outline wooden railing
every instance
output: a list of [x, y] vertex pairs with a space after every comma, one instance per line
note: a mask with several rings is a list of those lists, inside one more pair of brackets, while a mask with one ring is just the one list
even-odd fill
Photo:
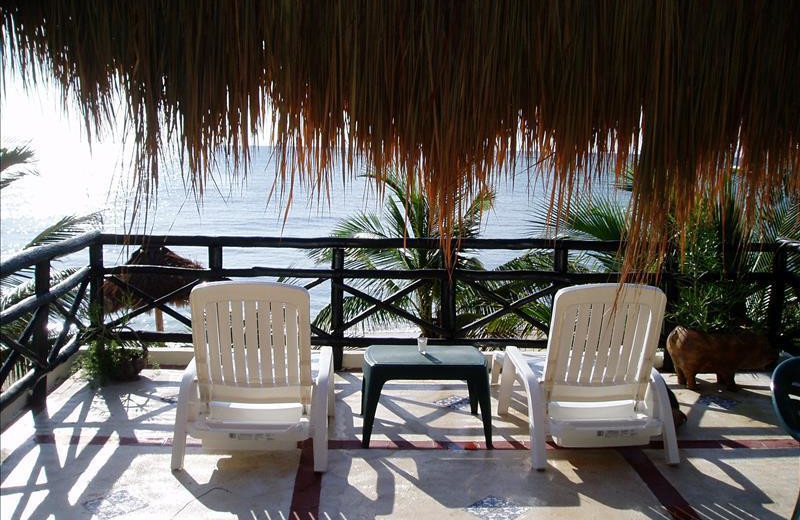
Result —
[[[157, 342], [191, 342], [190, 318], [169, 305], [171, 295], [152, 296], [126, 283], [121, 275], [140, 274], [186, 278], [185, 290], [204, 280], [249, 277], [288, 277], [305, 281], [304, 286], [311, 289], [329, 281], [330, 325], [312, 328], [312, 344], [334, 346], [336, 367], [341, 367], [343, 347], [360, 347], [376, 344], [412, 345], [415, 338], [390, 336], [366, 337], [353, 333], [361, 323], [378, 311], [386, 311], [410, 323], [433, 332], [432, 344], [467, 344], [490, 347], [516, 346], [544, 347], [548, 324], [525, 311], [525, 306], [552, 296], [562, 286], [619, 280], [619, 273], [575, 272], [569, 269], [569, 259], [577, 253], [620, 251], [620, 243], [565, 239], [463, 239], [457, 247], [474, 252], [497, 250], [546, 252], [552, 260], [547, 270], [464, 270], [426, 269], [410, 270], [346, 269], [347, 252], [358, 248], [381, 249], [401, 248], [439, 250], [439, 239], [373, 239], [126, 235], [91, 233], [58, 244], [34, 248], [1, 262], [0, 278], [35, 267], [35, 294], [0, 312], [0, 327], [21, 320], [26, 323], [18, 338], [2, 333], [3, 359], [0, 368], [0, 383], [4, 383], [20, 364], [33, 367], [1, 393], [0, 410], [23, 393], [32, 390], [31, 407], [42, 406], [45, 396], [42, 379], [91, 338], [111, 332], [118, 338]], [[747, 250], [773, 253], [772, 271], [757, 273], [706, 273], [702, 278], [715, 279], [726, 277], [755, 283], [769, 292], [768, 331], [775, 345], [787, 346], [798, 331], [785, 329], [783, 314], [787, 291], [800, 296], [800, 278], [797, 271], [800, 243], [783, 240], [773, 244], [750, 244]], [[209, 267], [196, 269], [146, 265], [106, 265], [103, 258], [106, 247], [119, 246], [188, 246], [205, 248]], [[297, 268], [277, 266], [226, 267], [224, 251], [229, 248], [255, 248], [330, 249], [331, 267]], [[103, 317], [102, 285], [105, 280], [132, 292], [145, 303], [114, 318]], [[438, 284], [438, 316], [434, 319], [424, 318], [398, 306], [397, 302], [430, 282]], [[539, 337], [491, 337], [475, 336], [481, 327], [510, 313], [542, 333]], [[134, 330], [124, 326], [131, 318], [156, 308], [188, 327], [185, 332], [161, 332], [153, 330]], [[89, 248], [89, 264], [53, 287], [50, 282], [50, 264], [54, 259]], [[481, 296], [491, 310], [465, 324], [457, 304], [459, 292], [467, 289]], [[381, 299], [353, 285], [353, 279], [392, 279], [402, 281], [398, 291]], [[683, 280], [680, 275], [669, 271], [649, 276], [651, 282], [658, 282], [673, 301]], [[513, 300], [498, 296], [497, 284], [527, 282], [532, 289]], [[357, 315], [346, 320], [343, 304], [346, 294], [362, 299], [369, 305]], [[62, 318], [61, 327], [53, 338], [53, 312]], [[79, 309], [88, 307], [94, 312], [80, 316]], [[63, 304], [68, 295], [71, 305]]]
[[[46, 375], [68, 359], [80, 346], [90, 325], [78, 319], [78, 310], [84, 299], [87, 287], [90, 282], [90, 267], [84, 267], [56, 285], [51, 285], [51, 262], [55, 259], [83, 250], [98, 241], [100, 232], [92, 232], [59, 243], [32, 248], [0, 263], [0, 278], [5, 278], [30, 268], [34, 269], [34, 294], [0, 311], [0, 341], [3, 347], [3, 356], [0, 368], [0, 382], [5, 387], [0, 397], [0, 411], [26, 391], [32, 390], [30, 406], [35, 409], [44, 406], [46, 398]], [[9, 325], [19, 320], [27, 323], [19, 337], [10, 337], [6, 331]], [[53, 317], [53, 311], [63, 319], [56, 338], [51, 340], [49, 325]], [[31, 367], [21, 377], [6, 387], [6, 381], [20, 365]], [[63, 303], [66, 295], [73, 293], [72, 303], [67, 309]], [[73, 326], [77, 329], [77, 333], [72, 333]]]

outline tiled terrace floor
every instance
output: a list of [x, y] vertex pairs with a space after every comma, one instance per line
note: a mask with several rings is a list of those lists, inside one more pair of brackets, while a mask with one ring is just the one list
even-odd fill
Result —
[[742, 374], [736, 377], [743, 388], [737, 393], [722, 392], [706, 377], [699, 393], [679, 388], [669, 379], [689, 420], [679, 431], [682, 461], [678, 468], [666, 466], [658, 446], [620, 450], [548, 450], [550, 467], [545, 472], [531, 471], [529, 453], [521, 444], [528, 438], [519, 388], [511, 416], [496, 416], [496, 389], [492, 399], [495, 450], [484, 450], [480, 419], [469, 415], [465, 384], [388, 382], [383, 391], [370, 449], [360, 449], [360, 373], [342, 372], [336, 376], [336, 418], [331, 430], [330, 470], [322, 476], [312, 473], [310, 449], [231, 456], [203, 454], [196, 445], [188, 449], [184, 472], [173, 474], [169, 469], [170, 445], [180, 370], [146, 371], [140, 381], [92, 390], [77, 378], [70, 379], [49, 397], [47, 413], [24, 417], [2, 434], [0, 514], [3, 518], [198, 518], [339, 519], [381, 518], [444, 519], [621, 518], [782, 519], [790, 515], [800, 485], [800, 446], [780, 431], [771, 412], [767, 375]]

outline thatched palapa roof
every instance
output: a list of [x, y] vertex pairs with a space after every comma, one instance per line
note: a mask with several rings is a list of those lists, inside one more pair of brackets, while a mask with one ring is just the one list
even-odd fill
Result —
[[31, 82], [54, 76], [67, 98], [79, 101], [90, 128], [108, 122], [115, 97], [123, 99], [138, 154], [139, 178], [144, 193], [155, 187], [161, 153], [178, 151], [185, 158], [191, 185], [202, 192], [213, 158], [221, 153], [247, 164], [246, 146], [270, 123], [280, 150], [280, 178], [324, 185], [338, 156], [351, 168], [358, 157], [380, 174], [397, 167], [411, 184], [421, 183], [440, 211], [441, 229], [450, 230], [463, 194], [497, 181], [517, 160], [516, 152], [529, 152], [555, 173], [555, 202], [561, 204], [590, 166], [621, 172], [627, 165], [635, 169], [632, 241], [642, 247], [629, 249], [629, 258], [653, 256], [665, 245], [669, 212], [685, 225], [698, 195], [716, 196], [724, 172], [738, 164], [753, 209], [776, 189], [800, 192], [800, 2], [743, 0], [693, 1], [411, 1], [206, 1], [45, 0], [3, 2], [2, 57]]
[[[155, 300], [179, 290], [191, 282], [191, 278], [185, 276], [159, 275], [136, 273], [124, 273], [116, 276], [123, 282], [141, 291]], [[165, 246], [142, 246], [132, 253], [125, 265], [139, 265], [177, 267], [189, 269], [202, 269], [201, 265], [187, 258], [180, 256]], [[123, 308], [132, 308], [147, 304], [149, 301], [109, 280], [105, 280], [102, 285], [105, 313], [115, 312]], [[170, 300], [171, 304], [188, 305], [191, 287], [176, 293]]]

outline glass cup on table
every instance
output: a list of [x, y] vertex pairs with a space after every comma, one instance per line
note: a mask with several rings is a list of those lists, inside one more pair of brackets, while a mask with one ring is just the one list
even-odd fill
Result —
[[424, 354], [422, 355], [426, 354], [426, 350], [427, 346], [428, 338], [424, 337], [419, 337], [417, 340], [417, 344], [419, 353]]

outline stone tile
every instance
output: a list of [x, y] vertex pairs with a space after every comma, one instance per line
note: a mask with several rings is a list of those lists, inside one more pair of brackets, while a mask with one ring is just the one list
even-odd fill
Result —
[[681, 451], [682, 460], [678, 467], [667, 467], [658, 453], [650, 454], [653, 461], [664, 476], [692, 506], [701, 518], [725, 518], [749, 520], [775, 520], [789, 518], [800, 490], [800, 450], [739, 449], [733, 450], [715, 450], [693, 449]]
[[[93, 390], [77, 378], [70, 379], [49, 397], [47, 414], [26, 415], [2, 434], [0, 514], [3, 518], [88, 518], [114, 514], [129, 506], [147, 505], [112, 518], [164, 517], [187, 518], [288, 518], [301, 451], [215, 455], [188, 448], [185, 472], [169, 471], [170, 448], [180, 370], [145, 371], [141, 380]], [[551, 518], [669, 518], [668, 513], [629, 464], [614, 450], [548, 450], [548, 471], [532, 472], [528, 450], [458, 450], [452, 444], [448, 450], [331, 449], [329, 470], [322, 478], [320, 518], [343, 520], [362, 518], [432, 518], [476, 520], [469, 508], [492, 496], [511, 507], [526, 508], [516, 519]], [[800, 481], [798, 453], [789, 449], [683, 449], [679, 468], [665, 466], [662, 450], [645, 451], [667, 481], [694, 506], [701, 518], [779, 518], [791, 511]], [[373, 439], [421, 441], [479, 441], [483, 440], [481, 420], [470, 414], [465, 383], [392, 381], [385, 387], [377, 413]], [[678, 432], [679, 440], [788, 439], [776, 424], [769, 398], [769, 378], [764, 374], [741, 374], [736, 377], [743, 390], [735, 393], [721, 390], [704, 375], [700, 394], [678, 386], [673, 375], [666, 376], [689, 420]], [[361, 437], [360, 398], [361, 374], [344, 372], [335, 375], [336, 414], [328, 433], [333, 440], [355, 440]], [[497, 386], [492, 389], [494, 441], [528, 441], [528, 425], [524, 394], [516, 386], [509, 415], [496, 415]], [[34, 432], [42, 437], [44, 445], [31, 441]]]
[[470, 410], [470, 403], [469, 396], [453, 395], [442, 399], [435, 400], [433, 403], [434, 404], [441, 407], [448, 408], [454, 410]]
[[466, 511], [483, 520], [513, 520], [529, 510], [529, 507], [520, 506], [508, 499], [490, 495], [472, 504], [466, 508]]
[[[230, 517], [263, 518], [268, 514], [275, 518], [288, 518], [300, 453], [296, 450], [269, 453], [253, 452], [230, 455], [210, 455], [190, 448], [187, 453], [184, 472], [172, 473], [169, 468], [170, 448], [142, 446], [121, 446], [109, 443], [102, 446], [91, 445], [82, 451], [71, 453], [77, 446], [40, 445], [36, 447], [13, 467], [3, 465], [0, 510], [3, 518], [110, 518], [185, 518]], [[68, 456], [60, 455], [55, 451], [68, 452]]]
[[463, 518], [475, 520], [475, 515], [466, 509], [488, 496], [501, 497], [520, 508], [527, 508], [518, 518], [647, 518], [654, 498], [632, 469], [616, 452], [605, 450], [559, 450], [550, 454], [550, 466], [546, 472], [531, 471], [528, 451], [485, 451], [415, 450], [407, 451], [370, 449], [366, 450], [336, 450], [330, 460], [330, 467], [322, 481], [320, 516], [326, 515], [330, 518]]
[[84, 508], [98, 518], [103, 520], [130, 513], [148, 507], [147, 502], [140, 498], [132, 495], [126, 490], [117, 490], [105, 496], [87, 501], [82, 504]]
[[739, 403], [739, 401], [732, 399], [728, 399], [715, 395], [702, 395], [698, 398], [697, 403], [702, 404], [712, 409], [731, 410], [735, 408]]
[[679, 440], [710, 439], [786, 438], [785, 432], [779, 427], [771, 405], [770, 375], [766, 373], [741, 373], [736, 375], [737, 384], [741, 387], [739, 391], [733, 392], [720, 388], [716, 383], [715, 375], [704, 374], [699, 376], [699, 391], [689, 390], [678, 384], [674, 374], [665, 374], [665, 381], [674, 391], [682, 409], [687, 414], [687, 423], [677, 431]]

